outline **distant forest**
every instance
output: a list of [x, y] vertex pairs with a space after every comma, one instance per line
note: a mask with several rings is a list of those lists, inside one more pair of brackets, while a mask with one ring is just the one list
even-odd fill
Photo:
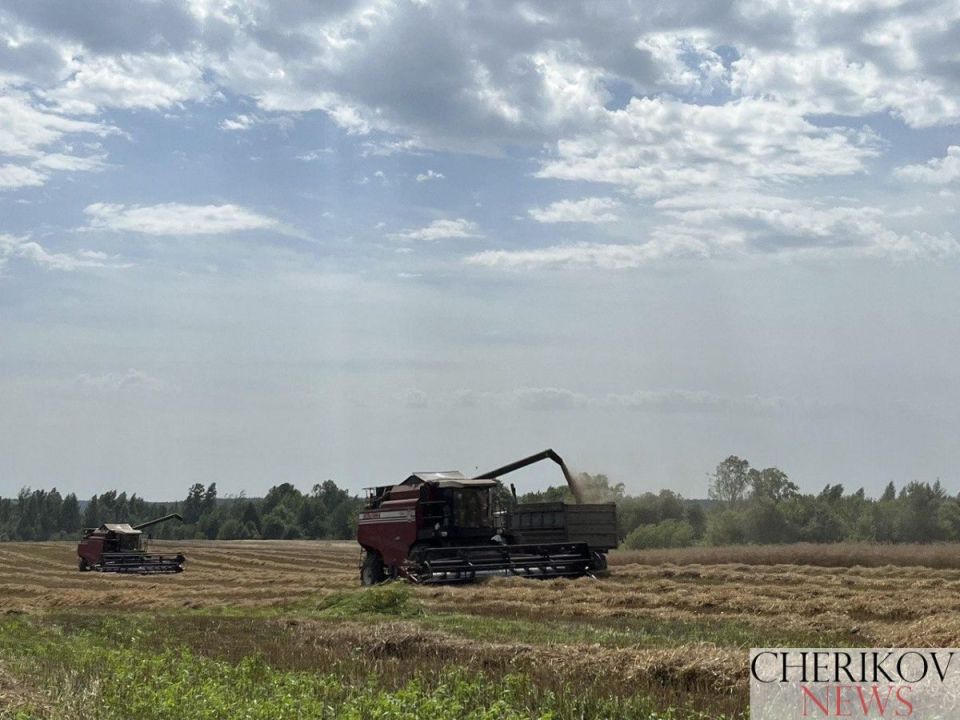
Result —
[[[621, 545], [628, 549], [668, 548], [695, 545], [770, 544], [797, 542], [826, 543], [857, 541], [888, 543], [922, 543], [960, 540], [960, 498], [948, 494], [940, 483], [910, 482], [898, 490], [891, 481], [879, 498], [868, 498], [862, 488], [848, 493], [842, 484], [827, 485], [817, 494], [805, 494], [778, 468], [757, 469], [735, 455], [718, 464], [710, 479], [709, 500], [686, 499], [669, 489], [628, 496], [622, 483], [613, 484], [605, 475], [581, 474], [576, 478], [588, 502], [616, 502]], [[153, 502], [112, 490], [82, 502], [73, 494], [25, 489], [15, 498], [0, 498], [0, 541], [75, 539], [83, 527], [95, 527], [105, 522], [140, 523], [171, 512], [179, 512], [185, 521], [164, 523], [147, 530], [154, 539], [352, 539], [355, 535], [357, 513], [364, 502], [328, 479], [305, 494], [288, 482], [271, 488], [264, 498], [218, 497], [216, 485], [193, 484], [181, 502]], [[518, 502], [573, 501], [572, 493], [565, 485], [518, 496]], [[502, 505], [508, 507], [515, 501], [503, 486], [498, 494]]]
[[147, 531], [151, 537], [162, 539], [346, 539], [354, 537], [355, 520], [361, 501], [329, 480], [313, 487], [307, 495], [288, 483], [275, 486], [262, 498], [218, 497], [215, 483], [205, 486], [196, 483], [189, 489], [185, 499], [177, 502], [149, 502], [134, 494], [129, 496], [124, 492], [110, 491], [92, 497], [82, 504], [74, 494], [63, 496], [56, 490], [21, 490], [17, 498], [0, 498], [0, 540], [51, 540], [76, 538], [82, 528], [98, 526], [105, 522], [126, 522], [136, 524], [173, 512], [181, 513], [184, 523], [173, 521], [153, 526]]
[[[827, 484], [818, 494], [801, 493], [797, 485], [779, 468], [753, 469], [747, 460], [732, 455], [720, 463], [710, 477], [709, 500], [686, 500], [671, 490], [632, 496], [626, 495], [622, 484], [612, 485], [604, 475], [581, 475], [581, 481], [590, 499], [616, 501], [622, 548], [643, 549], [712, 545], [861, 542], [896, 543], [960, 542], [960, 497], [949, 495], [938, 480], [932, 483], [911, 481], [898, 490], [891, 481], [879, 498], [867, 497], [863, 488], [848, 493], [842, 484]], [[553, 487], [543, 492], [524, 495], [523, 500], [573, 499], [567, 487]]]

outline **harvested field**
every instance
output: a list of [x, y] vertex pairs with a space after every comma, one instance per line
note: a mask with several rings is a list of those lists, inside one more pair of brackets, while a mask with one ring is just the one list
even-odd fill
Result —
[[[327, 673], [357, 687], [373, 676], [382, 687], [397, 689], [458, 667], [498, 683], [516, 674], [532, 683], [530, 692], [566, 707], [574, 696], [582, 703], [627, 703], [640, 696], [654, 708], [678, 707], [691, 716], [734, 717], [746, 707], [745, 662], [750, 646], [956, 646], [960, 640], [960, 569], [947, 562], [955, 546], [880, 548], [841, 546], [818, 549], [817, 563], [789, 563], [812, 554], [809, 547], [697, 549], [613, 554], [610, 578], [542, 581], [499, 578], [468, 586], [395, 586], [368, 596], [358, 589], [358, 548], [351, 542], [238, 541], [224, 542], [155, 543], [154, 549], [182, 551], [188, 559], [184, 574], [132, 576], [77, 572], [73, 543], [0, 544], [0, 609], [7, 632], [21, 638], [53, 633], [124, 648], [135, 640], [159, 652], [191, 652], [202, 658], [243, 668], [247, 658], [258, 657], [277, 673]], [[38, 667], [9, 651], [0, 647], [0, 692], [7, 699], [33, 698], [38, 717], [58, 706], [57, 685], [47, 686]]]
[[359, 550], [355, 543], [339, 543], [251, 541], [212, 542], [197, 541], [184, 543], [154, 542], [151, 547], [158, 552], [184, 552], [188, 559], [185, 573], [171, 575], [125, 575], [78, 572], [74, 543], [13, 543], [0, 545], [0, 611], [28, 612], [52, 608], [126, 608], [131, 609], [241, 607], [269, 607], [335, 589], [353, 588], [356, 584]]
[[823, 567], [880, 567], [890, 565], [901, 567], [919, 566], [929, 568], [945, 568], [960, 569], [960, 554], [957, 543], [916, 544], [837, 543], [828, 544], [795, 543], [784, 545], [754, 545], [707, 547], [694, 547], [658, 550], [622, 551], [615, 554], [614, 563], [625, 564], [726, 564], [731, 563], [751, 565], [809, 565]]

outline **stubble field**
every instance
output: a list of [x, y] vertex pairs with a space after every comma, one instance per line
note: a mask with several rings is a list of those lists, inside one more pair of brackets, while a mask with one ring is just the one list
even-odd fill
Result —
[[960, 557], [957, 547], [789, 546], [773, 548], [714, 548], [612, 554], [609, 578], [541, 581], [499, 578], [467, 586], [411, 586], [402, 582], [363, 591], [358, 588], [358, 547], [352, 542], [250, 541], [234, 542], [154, 543], [154, 551], [182, 550], [189, 560], [182, 575], [126, 576], [77, 572], [72, 543], [9, 543], [0, 546], [0, 717], [193, 718], [431, 717], [435, 718], [738, 717], [747, 706], [746, 657], [753, 646], [956, 646], [960, 637]]

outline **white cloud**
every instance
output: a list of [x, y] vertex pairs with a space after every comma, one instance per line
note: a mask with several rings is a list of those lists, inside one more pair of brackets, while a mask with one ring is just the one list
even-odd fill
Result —
[[[958, 84], [955, 68], [955, 24], [960, 16], [955, 0], [872, 5], [857, 3], [775, 3], [746, 0], [713, 7], [683, 3], [659, 13], [637, 13], [629, 3], [607, 3], [601, 12], [569, 6], [533, 10], [524, 2], [492, 8], [429, 3], [349, 5], [341, 9], [276, 11], [267, 6], [251, 5], [221, 18], [234, 34], [227, 55], [210, 60], [215, 71], [232, 90], [258, 99], [261, 107], [297, 111], [319, 109], [353, 133], [388, 132], [433, 148], [468, 147], [482, 151], [496, 144], [538, 142], [585, 133], [614, 97], [617, 84], [626, 85], [636, 95], [772, 98], [806, 112], [836, 112], [857, 116], [889, 110], [914, 125], [951, 124], [957, 120]], [[279, 35], [291, 39], [286, 48], [268, 40]]]
[[735, 410], [764, 411], [779, 410], [789, 403], [784, 398], [753, 395], [732, 396], [697, 390], [659, 390], [655, 391], [637, 391], [625, 394], [609, 394], [599, 402], [607, 406], [632, 408], [637, 410], [655, 412], [726, 412]]
[[86, 207], [84, 211], [90, 218], [88, 228], [159, 235], [211, 235], [258, 229], [284, 231], [282, 225], [276, 220], [235, 205], [191, 205], [171, 203], [148, 206], [96, 203]]
[[76, 383], [86, 389], [102, 392], [153, 392], [158, 393], [167, 391], [172, 388], [165, 382], [143, 371], [134, 368], [130, 368], [123, 372], [113, 372], [94, 375], [83, 373], [76, 378]]
[[527, 386], [504, 392], [479, 392], [467, 389], [457, 391], [441, 401], [454, 407], [470, 407], [487, 406], [505, 409], [516, 408], [535, 411], [556, 411], [589, 409], [629, 409], [641, 412], [668, 413], [749, 412], [753, 413], [777, 411], [790, 406], [804, 405], [803, 401], [774, 396], [764, 396], [756, 394], [733, 395], [701, 390], [679, 389], [639, 390], [602, 394], [589, 394], [555, 386], [539, 387]]
[[937, 185], [944, 185], [960, 179], [960, 146], [952, 145], [947, 150], [946, 155], [942, 158], [934, 158], [923, 164], [909, 165], [896, 169], [896, 175], [905, 180]]
[[769, 97], [804, 108], [804, 112], [831, 113], [859, 116], [877, 112], [890, 112], [914, 127], [956, 124], [960, 113], [960, 86], [955, 70], [956, 24], [960, 16], [960, 8], [954, 0], [933, 0], [923, 3], [786, 3], [773, 6], [760, 2], [744, 3], [739, 9], [749, 19], [779, 20], [786, 31], [776, 45], [742, 42], [741, 58], [732, 64], [732, 89], [738, 93]]
[[[551, 47], [543, 51], [532, 54], [529, 60], [536, 72], [534, 89], [540, 96], [540, 105], [537, 109], [540, 120], [548, 126], [559, 126], [571, 120], [580, 122], [602, 112], [605, 104], [611, 97], [603, 81], [604, 73], [602, 69], [586, 61], [582, 54]], [[508, 117], [517, 125], [522, 118], [524, 113], [515, 107]]]
[[516, 402], [521, 408], [533, 410], [559, 410], [570, 409], [587, 405], [589, 401], [587, 397], [563, 388], [547, 387], [524, 387], [516, 390], [513, 395]]
[[11, 259], [18, 258], [51, 270], [71, 271], [88, 268], [132, 268], [132, 263], [126, 263], [116, 256], [111, 256], [101, 252], [82, 249], [74, 253], [64, 253], [50, 252], [38, 243], [27, 238], [0, 234], [0, 269]]
[[960, 255], [960, 244], [950, 232], [930, 233], [912, 228], [898, 230], [893, 226], [896, 220], [911, 220], [913, 214], [896, 213], [869, 206], [840, 206], [812, 204], [781, 197], [743, 193], [702, 193], [661, 200], [655, 204], [665, 220], [652, 228], [644, 242], [635, 244], [579, 243], [513, 250], [499, 249], [477, 252], [464, 258], [465, 264], [506, 270], [595, 268], [607, 270], [622, 270], [638, 268], [650, 263], [685, 258], [733, 258], [754, 255], [824, 259], [840, 256], [867, 256], [898, 259], [941, 258]]
[[767, 100], [743, 100], [718, 106], [689, 104], [667, 99], [633, 99], [621, 110], [607, 113], [592, 133], [559, 141], [556, 156], [545, 161], [538, 175], [545, 178], [608, 183], [625, 186], [641, 197], [656, 197], [720, 186], [736, 188], [757, 187], [763, 182], [781, 182], [785, 180], [856, 173], [864, 170], [864, 160], [879, 154], [873, 135], [815, 126], [805, 119], [800, 112]]
[[535, 220], [542, 223], [559, 223], [563, 222], [596, 223], [612, 222], [617, 220], [618, 216], [610, 211], [619, 207], [621, 203], [613, 198], [589, 197], [578, 200], [563, 200], [555, 202], [544, 208], [537, 207], [529, 209], [530, 216]]
[[416, 181], [420, 183], [432, 180], [440, 180], [445, 179], [445, 175], [439, 172], [435, 172], [433, 169], [428, 169], [425, 173], [421, 173], [416, 175]]
[[106, 165], [104, 155], [77, 156], [60, 153], [46, 153], [34, 163], [34, 167], [55, 171], [82, 171], [93, 172], [105, 169]]
[[633, 245], [623, 244], [578, 243], [521, 250], [489, 250], [467, 256], [463, 261], [467, 264], [495, 268], [518, 270], [542, 268], [560, 268], [593, 267], [609, 270], [619, 270], [637, 268], [651, 261], [670, 255], [698, 254], [695, 248], [681, 248], [679, 242], [672, 253], [665, 247], [652, 243]]
[[244, 131], [249, 129], [261, 121], [256, 115], [242, 114], [238, 114], [232, 118], [226, 118], [220, 122], [219, 127], [224, 130], [229, 131]]
[[675, 222], [661, 224], [650, 234], [655, 243], [675, 242], [679, 238], [702, 245], [710, 255], [723, 256], [754, 253], [819, 257], [862, 255], [903, 258], [942, 257], [956, 254], [960, 249], [950, 233], [934, 235], [910, 228], [905, 231], [894, 229], [895, 220], [909, 215], [865, 205], [853, 206], [804, 202], [783, 197], [704, 194], [700, 196], [659, 201], [656, 206]]
[[205, 81], [202, 57], [189, 54], [175, 55], [131, 54], [113, 56], [84, 58], [75, 61], [75, 71], [66, 82], [44, 93], [45, 99], [56, 104], [61, 111], [73, 114], [94, 114], [102, 108], [143, 109], [157, 110], [177, 106], [189, 101], [202, 100], [212, 93], [214, 89]]
[[[956, 26], [960, 12], [955, 0], [932, 0], [922, 3], [805, 3], [746, 0], [709, 6], [681, 1], [656, 13], [639, 13], [626, 0], [595, 7], [500, 4], [494, 6], [433, 3], [295, 3], [281, 7], [247, 0], [226, 5], [194, 0], [188, 4], [130, 3], [95, 30], [23, 6], [9, 10], [9, 64], [16, 77], [44, 78], [50, 98], [80, 112], [103, 107], [166, 107], [215, 97], [220, 89], [255, 101], [260, 110], [300, 112], [322, 111], [349, 133], [366, 134], [377, 131], [395, 136], [372, 144], [494, 151], [506, 145], [534, 144], [587, 133], [597, 117], [626, 90], [636, 96], [735, 97], [772, 99], [808, 112], [836, 112], [857, 116], [889, 110], [915, 125], [956, 124], [960, 84], [956, 72]], [[40, 75], [28, 68], [50, 66]]]
[[47, 176], [31, 167], [27, 166], [12, 164], [0, 165], [0, 189], [9, 189], [42, 185], [46, 182]]
[[305, 162], [312, 162], [320, 159], [325, 156], [333, 153], [332, 148], [323, 148], [318, 150], [296, 155], [296, 159]]
[[293, 127], [294, 123], [293, 119], [289, 116], [285, 115], [263, 115], [256, 113], [239, 113], [231, 117], [225, 118], [217, 125], [221, 129], [230, 132], [239, 132], [246, 131], [258, 125], [273, 125], [282, 130], [286, 131]]
[[[738, 252], [881, 252], [950, 254], [953, 243], [944, 223], [929, 218], [923, 232], [897, 228], [894, 213], [869, 212], [870, 162], [887, 149], [876, 129], [850, 129], [852, 117], [885, 130], [871, 115], [888, 112], [913, 127], [960, 124], [960, 93], [955, 36], [960, 13], [956, 0], [798, 3], [743, 0], [712, 6], [682, 2], [657, 13], [638, 13], [626, 2], [596, 7], [417, 3], [295, 3], [281, 7], [243, 0], [230, 5], [194, 0], [187, 7], [131, 6], [118, 11], [115, 22], [93, 28], [64, 22], [23, 5], [1, 13], [0, 65], [9, 65], [0, 99], [0, 153], [17, 158], [0, 165], [0, 188], [39, 186], [56, 171], [98, 170], [106, 166], [106, 155], [98, 150], [84, 156], [60, 145], [73, 134], [116, 132], [101, 123], [80, 121], [63, 113], [96, 113], [109, 108], [157, 110], [236, 98], [220, 128], [239, 132], [271, 119], [270, 113], [324, 113], [347, 134], [362, 135], [363, 156], [450, 150], [540, 158], [539, 178], [575, 182], [579, 200], [561, 201], [527, 211], [537, 222], [611, 222], [632, 203], [646, 211], [642, 236], [614, 244], [557, 243], [545, 248], [514, 247], [470, 255], [468, 263], [505, 267], [552, 266], [635, 267], [660, 258], [728, 256]], [[140, 232], [193, 234], [279, 226], [276, 221], [234, 206], [191, 208], [179, 222], [163, 216], [162, 206], [104, 206], [90, 227], [115, 227]], [[394, 234], [394, 240], [433, 240], [480, 236], [476, 224], [457, 218]], [[944, 185], [957, 177], [954, 149], [946, 157], [896, 171], [901, 179]], [[851, 175], [868, 191], [830, 213], [829, 203], [815, 198], [822, 177], [841, 182]], [[711, 193], [717, 186], [750, 198], [751, 206], [702, 205], [681, 210], [660, 203]], [[786, 195], [805, 199], [786, 208], [764, 198]], [[417, 182], [442, 179], [444, 174], [429, 169], [415, 175]], [[373, 187], [366, 167], [352, 169], [350, 176]], [[618, 202], [606, 196], [611, 186], [625, 190]], [[306, 163], [319, 157], [316, 150], [296, 155]], [[583, 190], [583, 183], [605, 184], [606, 189]], [[845, 116], [830, 122], [823, 113]]]
[[362, 145], [361, 157], [387, 157], [398, 154], [413, 155], [418, 155], [422, 154], [423, 144], [415, 138], [405, 138], [407, 139], [391, 140], [365, 141]]
[[0, 93], [0, 154], [20, 160], [0, 165], [0, 190], [43, 185], [54, 171], [95, 171], [105, 168], [104, 155], [100, 154], [84, 156], [73, 154], [65, 143], [66, 138], [76, 135], [106, 136], [117, 132], [116, 128], [100, 123], [75, 120], [38, 106], [30, 96], [16, 92]]
[[795, 106], [804, 113], [829, 113], [857, 116], [880, 112], [890, 111], [914, 127], [954, 124], [960, 112], [960, 100], [942, 83], [915, 73], [892, 76], [888, 69], [867, 60], [852, 60], [847, 50], [839, 48], [819, 48], [813, 50], [780, 54], [757, 50], [752, 50], [734, 64], [732, 87], [738, 93], [748, 96], [768, 96]]
[[48, 147], [58, 142], [67, 135], [80, 134], [93, 134], [101, 137], [116, 132], [115, 128], [96, 122], [75, 120], [37, 106], [30, 97], [22, 93], [0, 94], [0, 154], [18, 157], [34, 158], [42, 155]]
[[391, 239], [403, 240], [432, 241], [446, 239], [477, 238], [482, 236], [476, 223], [460, 218], [455, 220], [443, 219], [436, 220], [422, 228], [388, 235]]
[[709, 36], [704, 32], [691, 32], [661, 31], [644, 34], [636, 43], [637, 49], [648, 51], [660, 74], [659, 80], [664, 86], [686, 94], [709, 95], [728, 86], [730, 81], [729, 72], [718, 53], [712, 48]]

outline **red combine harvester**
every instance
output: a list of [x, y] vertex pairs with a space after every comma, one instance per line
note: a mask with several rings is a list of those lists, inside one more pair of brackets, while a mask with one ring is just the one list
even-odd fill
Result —
[[[368, 489], [368, 502], [358, 518], [358, 542], [362, 546], [361, 583], [369, 586], [390, 578], [403, 577], [419, 583], [461, 582], [492, 575], [511, 575], [541, 578], [591, 576], [606, 571], [606, 552], [617, 546], [616, 511], [613, 503], [585, 504], [581, 493], [560, 456], [549, 449], [471, 479], [456, 471], [415, 473], [399, 484]], [[548, 458], [559, 464], [577, 503], [537, 503], [515, 504], [508, 512], [499, 509], [496, 490], [499, 477]]]
[[91, 571], [126, 573], [176, 573], [182, 571], [185, 558], [182, 554], [172, 555], [146, 554], [142, 530], [171, 519], [183, 520], [179, 514], [174, 513], [134, 526], [124, 523], [106, 523], [97, 528], [85, 529], [77, 549], [80, 571]]

